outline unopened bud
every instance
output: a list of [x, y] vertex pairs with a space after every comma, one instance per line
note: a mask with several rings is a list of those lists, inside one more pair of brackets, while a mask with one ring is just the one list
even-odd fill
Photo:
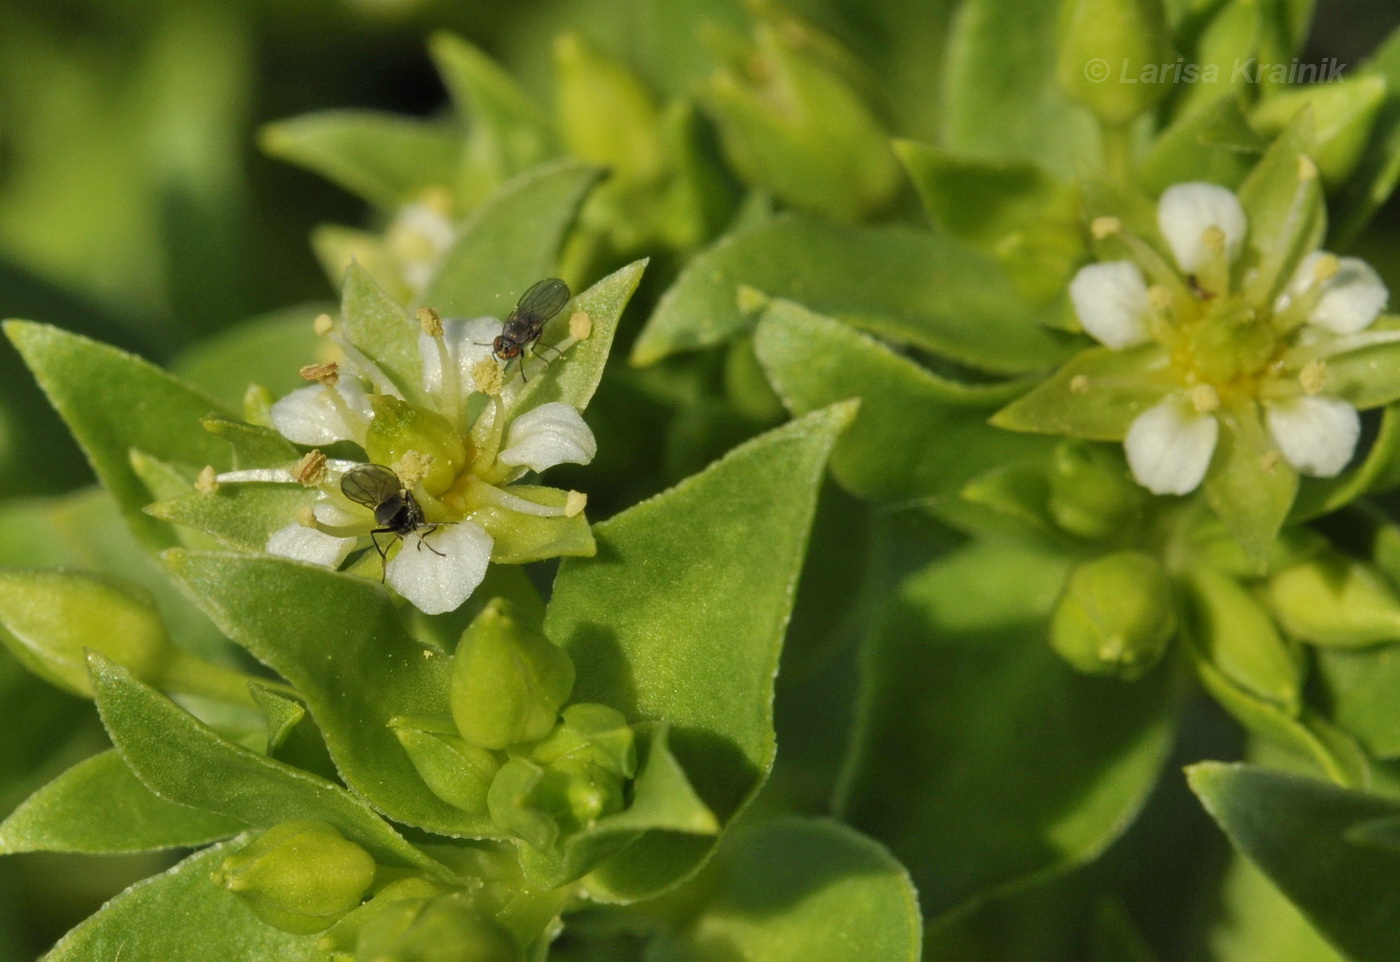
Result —
[[1051, 644], [1072, 667], [1090, 674], [1112, 674], [1129, 681], [1142, 676], [1158, 662], [1175, 630], [1175, 617], [1168, 580], [1164, 569], [1155, 557], [1139, 551], [1121, 551], [1084, 562], [1071, 572], [1051, 623]]
[[388, 902], [362, 925], [356, 942], [355, 958], [364, 962], [524, 962], [523, 949], [508, 928], [471, 906], [464, 895], [456, 893], [426, 899], [405, 899]]
[[1318, 645], [1342, 647], [1356, 647], [1400, 640], [1400, 600], [1378, 572], [1370, 566], [1333, 552], [1329, 552], [1278, 571], [1266, 581], [1264, 596], [1288, 634]]

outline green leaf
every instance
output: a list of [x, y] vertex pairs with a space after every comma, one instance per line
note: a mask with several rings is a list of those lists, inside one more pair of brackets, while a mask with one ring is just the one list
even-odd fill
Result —
[[448, 187], [455, 182], [458, 140], [454, 131], [444, 125], [368, 111], [338, 110], [311, 114], [266, 125], [261, 131], [261, 146], [269, 155], [312, 170], [372, 203], [388, 210], [418, 199], [431, 187]]
[[253, 699], [265, 717], [267, 726], [267, 745], [265, 753], [270, 755], [280, 747], [300, 722], [304, 719], [306, 712], [301, 702], [267, 685], [255, 682], [249, 685]]
[[1168, 358], [1156, 344], [1117, 352], [1098, 346], [1079, 352], [1049, 379], [996, 413], [990, 420], [991, 425], [1009, 430], [1061, 435], [1101, 441], [1122, 441], [1136, 417], [1162, 400], [1163, 395], [1178, 386]]
[[1299, 260], [1321, 245], [1327, 223], [1322, 187], [1316, 166], [1307, 156], [1313, 145], [1315, 125], [1310, 111], [1303, 111], [1275, 141], [1237, 191], [1248, 220], [1248, 231], [1236, 270], [1247, 279], [1247, 298], [1255, 303], [1269, 303], [1290, 279]]
[[116, 748], [140, 781], [163, 799], [243, 821], [252, 826], [269, 827], [285, 820], [312, 818], [327, 822], [386, 862], [414, 867], [447, 878], [446, 869], [404, 840], [365, 803], [337, 785], [234, 744], [120, 668], [94, 653], [89, 662], [99, 711]]
[[326, 342], [313, 331], [313, 321], [321, 313], [334, 312], [334, 305], [317, 302], [280, 309], [256, 316], [200, 341], [176, 355], [168, 365], [172, 372], [230, 409], [239, 410], [250, 382], [260, 384], [278, 397], [306, 384], [297, 373], [300, 366], [316, 360], [317, 350]]
[[916, 894], [907, 872], [884, 848], [844, 825], [830, 820], [788, 817], [737, 830], [725, 843], [705, 877], [707, 898], [698, 915], [676, 941], [674, 955], [660, 952], [657, 962], [683, 958], [688, 962], [728, 962], [737, 958], [782, 962], [911, 962], [919, 960], [922, 929]]
[[1276, 537], [1291, 509], [1298, 489], [1299, 473], [1280, 457], [1254, 411], [1243, 412], [1242, 417], [1228, 411], [1218, 413], [1220, 424], [1219, 440], [1204, 481], [1204, 489], [1208, 503], [1229, 529], [1248, 557], [1262, 571]]
[[859, 715], [841, 805], [845, 820], [883, 842], [911, 870], [927, 916], [935, 919], [1063, 873], [1096, 857], [1130, 822], [1155, 782], [1171, 743], [1170, 674], [1161, 668], [1133, 684], [1075, 673], [1049, 648], [1046, 626], [1071, 560], [1009, 543], [975, 542], [913, 574], [900, 588], [891, 613], [867, 643]]
[[1098, 138], [1089, 113], [1069, 103], [1055, 81], [1059, 7], [1055, 4], [1026, 4], [1011, 0], [972, 0], [959, 6], [945, 55], [945, 95], [941, 144], [960, 154], [997, 160], [1036, 162], [1054, 175], [1067, 179], [1078, 173], [1076, 161], [1098, 156]]
[[844, 227], [795, 216], [782, 216], [742, 227], [691, 260], [672, 287], [663, 296], [632, 349], [632, 364], [649, 365], [672, 354], [721, 344], [751, 329], [768, 296], [786, 298], [898, 342], [907, 343], [987, 371], [1015, 374], [1044, 369], [1066, 360], [1074, 346], [1039, 324], [994, 259], [943, 235], [900, 227]]
[[[639, 726], [637, 747], [639, 768], [631, 789], [631, 802], [626, 809], [599, 819], [582, 831], [566, 840], [557, 856], [543, 854], [526, 845], [519, 846], [521, 862], [528, 879], [538, 888], [550, 889], [579, 878], [625, 848], [647, 832], [666, 832], [697, 836], [714, 836], [721, 829], [713, 814], [699, 798], [669, 747], [667, 724], [659, 723]], [[606, 898], [609, 889], [605, 880], [601, 891]]]
[[898, 501], [955, 494], [970, 478], [1002, 464], [1046, 453], [1051, 445], [1043, 439], [1014, 434], [987, 425], [987, 418], [998, 407], [1024, 390], [1021, 384], [971, 386], [940, 378], [848, 326], [812, 313], [791, 302], [779, 301], [766, 311], [757, 329], [755, 348], [764, 369], [787, 408], [796, 416], [853, 396], [862, 401], [852, 428], [840, 438], [832, 457], [832, 471], [844, 487], [858, 495], [879, 500]]
[[198, 492], [174, 499], [155, 502], [146, 509], [153, 517], [209, 534], [227, 546], [253, 551], [263, 551], [271, 533], [295, 522], [298, 508], [311, 502], [316, 492], [294, 484], [260, 483], [240, 483], [220, 486], [215, 492]]
[[585, 312], [592, 322], [589, 337], [571, 347], [558, 367], [552, 366], [544, 376], [535, 377], [524, 386], [511, 403], [512, 416], [545, 403], [561, 401], [580, 411], [584, 410], [600, 383], [621, 315], [635, 291], [648, 262], [644, 259], [632, 263], [599, 280], [575, 298], [544, 331], [542, 343], [556, 342], [568, 335], [570, 317], [577, 312]]
[[128, 353], [49, 326], [19, 321], [6, 321], [5, 330], [83, 450], [102, 484], [115, 496], [134, 532], [149, 546], [160, 548], [173, 545], [175, 538], [167, 526], [141, 512], [150, 496], [131, 466], [128, 452], [134, 448], [166, 461], [199, 467], [209, 463], [222, 469], [232, 462], [226, 444], [203, 429], [199, 421], [211, 412], [222, 413], [218, 405], [155, 366]]
[[346, 781], [392, 819], [442, 834], [464, 836], [493, 835], [489, 821], [453, 808], [430, 791], [390, 727], [391, 718], [446, 714], [449, 663], [439, 650], [421, 644], [405, 632], [387, 590], [370, 580], [276, 557], [171, 551], [166, 556], [170, 569], [227, 635], [292, 683], [322, 730], [329, 750]]
[[554, 135], [547, 114], [535, 104], [508, 73], [470, 43], [450, 33], [438, 32], [429, 39], [429, 51], [458, 112], [470, 129], [457, 177], [458, 193], [465, 209], [472, 209], [502, 183], [555, 153]]
[[237, 895], [213, 883], [210, 877], [221, 861], [245, 843], [242, 838], [198, 852], [168, 871], [134, 885], [104, 905], [102, 909], [72, 930], [43, 958], [43, 962], [144, 962], [207, 962], [211, 958], [289, 962], [321, 962], [325, 956], [317, 949], [318, 935], [293, 935], [279, 931], [256, 918]]
[[1060, 185], [1033, 162], [997, 161], [960, 157], [942, 148], [909, 141], [895, 141], [896, 153], [905, 165], [929, 216], [940, 226], [954, 235], [982, 244], [991, 244], [1040, 216], [1053, 201]]
[[227, 441], [233, 449], [234, 466], [238, 469], [273, 466], [282, 463], [290, 464], [298, 459], [300, 453], [297, 447], [270, 428], [228, 418], [221, 415], [212, 415], [203, 419], [201, 423], [207, 431]]
[[[735, 817], [762, 785], [773, 761], [772, 693], [774, 673], [825, 463], [837, 434], [851, 422], [852, 407], [840, 404], [757, 437], [682, 484], [594, 527], [600, 551], [596, 559], [563, 562], [546, 618], [546, 634], [570, 653], [578, 670], [574, 698], [613, 706], [632, 720], [665, 720], [671, 724], [671, 747], [698, 794], [723, 825]], [[692, 873], [706, 859], [712, 840], [670, 833], [650, 833], [596, 871], [589, 885], [596, 898], [623, 902], [648, 896]], [[714, 640], [725, 639], [721, 658]]]
[[452, 246], [422, 300], [446, 317], [505, 316], [528, 286], [555, 272], [561, 244], [585, 196], [601, 175], [600, 169], [572, 160], [562, 160], [541, 165], [509, 181], [494, 193], [462, 226], [456, 243]]
[[399, 389], [403, 396], [411, 400], [418, 396], [422, 382], [422, 365], [418, 342], [421, 326], [409, 316], [405, 308], [387, 294], [366, 271], [353, 262], [346, 271], [342, 291], [341, 318], [347, 340], [364, 353], [383, 370]]
[[1388, 95], [1379, 112], [1369, 143], [1363, 151], [1356, 171], [1339, 192], [1334, 212], [1336, 242], [1341, 245], [1348, 245], [1392, 194], [1400, 180], [1400, 29], [1395, 29], [1364, 68], [1368, 74], [1380, 77], [1386, 81]]
[[1137, 181], [1145, 191], [1155, 197], [1174, 184], [1193, 181], [1204, 181], [1233, 189], [1239, 186], [1263, 151], [1267, 143], [1250, 127], [1237, 95], [1230, 93], [1200, 107], [1186, 112], [1159, 135], [1137, 168]]
[[1222, 889], [1220, 914], [1210, 933], [1210, 947], [1214, 958], [1282, 962], [1347, 962], [1344, 958], [1329, 946], [1298, 911], [1261, 872], [1244, 859], [1237, 856], [1228, 867]]
[[1398, 815], [1400, 810], [1392, 800], [1341, 789], [1315, 780], [1273, 772], [1252, 766], [1205, 762], [1187, 768], [1189, 784], [1238, 850], [1260, 868], [1333, 945], [1357, 962], [1381, 962], [1393, 959], [1400, 934], [1400, 851], [1366, 844], [1353, 833], [1367, 822]]
[[1362, 411], [1400, 399], [1400, 376], [1396, 373], [1400, 360], [1400, 318], [1395, 315], [1383, 315], [1364, 331], [1351, 337], [1338, 339], [1332, 344], [1339, 352], [1326, 355], [1327, 373], [1326, 394], [1340, 396]]
[[136, 778], [116, 751], [106, 751], [76, 764], [31, 795], [0, 824], [0, 854], [38, 851], [113, 854], [179, 847], [194, 847], [234, 835], [248, 827], [244, 821], [166, 801], [155, 795]]

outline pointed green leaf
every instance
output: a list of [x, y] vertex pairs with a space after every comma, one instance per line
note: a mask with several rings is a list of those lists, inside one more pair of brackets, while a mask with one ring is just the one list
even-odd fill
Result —
[[1137, 180], [1141, 187], [1152, 196], [1157, 196], [1174, 184], [1192, 181], [1204, 181], [1235, 189], [1242, 182], [1267, 145], [1248, 123], [1237, 95], [1230, 93], [1185, 113], [1157, 137], [1151, 149], [1138, 165]]
[[94, 654], [89, 661], [99, 712], [118, 751], [136, 776], [161, 798], [263, 827], [298, 818], [314, 818], [328, 823], [387, 862], [415, 867], [443, 876], [444, 868], [404, 840], [364, 802], [339, 786], [234, 744], [152, 689], [134, 679], [130, 673]]
[[421, 325], [410, 317], [405, 309], [379, 286], [366, 270], [353, 262], [346, 271], [342, 291], [341, 318], [347, 340], [374, 361], [394, 383], [404, 397], [412, 400], [418, 396], [422, 382], [422, 363], [418, 343]]
[[154, 794], [135, 777], [117, 752], [108, 750], [78, 763], [32, 794], [0, 824], [0, 854], [38, 851], [113, 854], [202, 845], [234, 835], [248, 827], [245, 821], [165, 801]]
[[456, 35], [440, 31], [429, 39], [430, 54], [469, 133], [457, 181], [460, 198], [467, 210], [473, 208], [505, 181], [551, 156], [557, 148], [548, 115], [526, 95], [510, 74], [474, 46]]
[[556, 273], [561, 246], [585, 196], [601, 175], [600, 169], [572, 160], [562, 160], [537, 166], [503, 185], [462, 225], [456, 243], [452, 246], [422, 300], [445, 316], [468, 317], [487, 315], [505, 317], [530, 284]]
[[1340, 245], [1349, 244], [1393, 193], [1400, 180], [1400, 28], [1396, 28], [1364, 68], [1368, 74], [1380, 77], [1386, 82], [1387, 96], [1379, 112], [1370, 141], [1362, 153], [1356, 172], [1340, 190], [1334, 214], [1336, 225], [1336, 242]]
[[300, 701], [286, 695], [267, 685], [253, 682], [249, 687], [254, 701], [263, 712], [267, 725], [267, 744], [266, 753], [271, 754], [284, 743], [287, 738], [305, 716], [306, 712]]
[[1280, 457], [1254, 412], [1245, 412], [1241, 417], [1223, 410], [1219, 415], [1220, 426], [1219, 439], [1204, 482], [1204, 489], [1208, 503], [1226, 525], [1252, 562], [1262, 569], [1276, 537], [1291, 509], [1298, 489], [1299, 473]]
[[454, 131], [444, 125], [368, 111], [338, 110], [310, 114], [266, 125], [261, 131], [261, 145], [268, 154], [311, 170], [380, 207], [388, 209], [416, 200], [430, 187], [447, 187], [454, 182], [459, 141]]
[[1135, 418], [1162, 400], [1163, 395], [1178, 385], [1167, 357], [1157, 345], [1149, 345], [1120, 352], [1097, 346], [1078, 353], [1048, 380], [996, 413], [990, 423], [1003, 429], [1060, 435], [1103, 441], [1121, 441]]
[[760, 362], [786, 407], [797, 416], [846, 398], [859, 397], [862, 403], [852, 427], [838, 442], [832, 457], [832, 471], [844, 487], [860, 496], [890, 502], [955, 494], [970, 478], [1002, 464], [1047, 453], [1052, 444], [1044, 439], [1001, 430], [986, 423], [993, 411], [1025, 388], [1019, 384], [972, 386], [940, 378], [848, 326], [812, 313], [792, 302], [778, 301], [765, 313], [758, 327], [754, 344]]
[[706, 899], [697, 916], [677, 940], [687, 962], [727, 962], [737, 957], [768, 962], [916, 962], [920, 957], [922, 926], [916, 894], [907, 871], [882, 846], [844, 825], [830, 820], [787, 817], [740, 829], [726, 840], [706, 877]]
[[300, 452], [294, 445], [272, 429], [219, 415], [212, 415], [203, 419], [201, 423], [207, 431], [227, 441], [233, 449], [233, 462], [236, 469], [273, 466], [284, 463], [291, 463], [298, 459]]
[[1356, 962], [1385, 962], [1394, 958], [1400, 928], [1400, 851], [1367, 844], [1354, 833], [1367, 822], [1400, 816], [1400, 809], [1393, 800], [1342, 789], [1322, 782], [1245, 765], [1204, 762], [1187, 768], [1188, 781], [1208, 811], [1240, 851], [1265, 873], [1331, 943]]
[[257, 483], [222, 484], [215, 492], [197, 492], [174, 499], [155, 502], [146, 509], [154, 517], [210, 535], [225, 545], [252, 551], [263, 551], [271, 533], [295, 522], [298, 509], [313, 500], [315, 491], [293, 484]]
[[1343, 349], [1326, 357], [1327, 371], [1326, 394], [1341, 396], [1360, 410], [1376, 407], [1400, 399], [1400, 330], [1400, 316], [1383, 315], [1364, 331], [1352, 337], [1338, 339], [1333, 345]]
[[[596, 559], [563, 562], [545, 620], [547, 635], [571, 654], [577, 669], [574, 699], [612, 705], [632, 720], [665, 720], [671, 724], [671, 748], [701, 798], [723, 824], [734, 818], [762, 784], [773, 761], [772, 684], [821, 478], [835, 437], [852, 419], [852, 406], [839, 404], [755, 438], [683, 483], [595, 527], [600, 552]], [[598, 870], [590, 883], [596, 897], [625, 902], [647, 896], [684, 878], [703, 862], [712, 844], [708, 838], [651, 832]], [[715, 647], [715, 639], [724, 639], [722, 655]]]
[[1075, 673], [1049, 648], [1047, 623], [1071, 560], [1008, 543], [975, 542], [911, 576], [900, 588], [893, 611], [867, 645], [857, 732], [848, 764], [842, 809], [846, 820], [884, 843], [911, 870], [927, 917], [938, 918], [1064, 872], [1096, 857], [1127, 826], [1155, 783], [1171, 743], [1170, 673], [1161, 668], [1134, 683]]
[[1210, 947], [1214, 958], [1279, 962], [1346, 962], [1345, 958], [1329, 946], [1292, 903], [1286, 899], [1266, 876], [1242, 857], [1236, 856], [1228, 868], [1222, 888], [1221, 909], [1210, 933]]
[[43, 962], [206, 962], [212, 958], [288, 962], [321, 962], [325, 955], [317, 949], [318, 935], [290, 935], [257, 919], [238, 896], [210, 880], [221, 861], [244, 844], [242, 839], [214, 846], [192, 856], [162, 874], [131, 886], [70, 932], [43, 958]]
[[322, 730], [330, 752], [346, 781], [392, 819], [442, 834], [471, 836], [492, 834], [489, 821], [454, 808], [432, 794], [388, 724], [395, 717], [443, 714], [447, 711], [448, 659], [438, 650], [419, 643], [405, 632], [388, 591], [370, 580], [276, 557], [171, 551], [166, 555], [169, 568], [227, 635], [292, 683]]
[[768, 296], [786, 298], [898, 342], [911, 344], [969, 365], [1000, 373], [1022, 373], [1052, 366], [1068, 358], [1073, 346], [1039, 324], [995, 260], [944, 235], [900, 227], [842, 227], [800, 217], [782, 216], [740, 228], [691, 260], [662, 298], [632, 349], [632, 363], [647, 366], [672, 354], [721, 344], [751, 329]]
[[128, 453], [133, 447], [164, 460], [198, 467], [208, 464], [226, 468], [231, 462], [227, 445], [204, 430], [199, 422], [212, 411], [219, 413], [219, 405], [142, 359], [94, 341], [49, 326], [19, 321], [6, 321], [5, 330], [83, 450], [102, 484], [115, 496], [134, 531], [149, 546], [166, 547], [175, 542], [168, 527], [140, 510], [151, 500], [130, 464]]
[[1308, 155], [1313, 145], [1315, 125], [1311, 111], [1304, 111], [1281, 133], [1237, 191], [1248, 220], [1248, 231], [1240, 259], [1252, 301], [1269, 303], [1292, 276], [1299, 259], [1320, 246], [1328, 226], [1319, 171]]
[[648, 262], [644, 259], [633, 263], [601, 279], [576, 297], [545, 330], [541, 337], [541, 343], [557, 342], [568, 335], [570, 317], [577, 312], [586, 312], [592, 325], [589, 337], [571, 347], [556, 367], [553, 363], [543, 376], [532, 377], [511, 402], [511, 412], [520, 412], [554, 401], [561, 401], [580, 411], [584, 410], [600, 383], [621, 314], [635, 291]]

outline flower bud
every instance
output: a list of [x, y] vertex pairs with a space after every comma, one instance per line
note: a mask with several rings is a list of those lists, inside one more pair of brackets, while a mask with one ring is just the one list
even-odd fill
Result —
[[617, 175], [629, 181], [647, 181], [660, 175], [663, 165], [659, 112], [651, 94], [631, 71], [574, 33], [557, 36], [554, 46], [559, 127], [570, 154], [583, 160], [606, 165]]
[[364, 962], [523, 962], [523, 949], [512, 933], [502, 924], [474, 909], [462, 894], [448, 894], [429, 899], [400, 900], [388, 903], [363, 924], [356, 943], [355, 958]]
[[421, 480], [425, 490], [434, 497], [448, 490], [467, 458], [461, 438], [446, 419], [436, 412], [415, 406], [389, 395], [375, 395], [371, 399], [374, 416], [368, 428], [364, 447], [371, 461], [392, 468], [406, 456], [413, 454], [420, 460], [426, 459], [427, 468]]
[[546, 852], [553, 848], [560, 838], [586, 828], [604, 816], [621, 810], [624, 806], [622, 782], [616, 775], [601, 766], [576, 758], [564, 758], [543, 767], [523, 758], [515, 758], [503, 765], [492, 785], [488, 798], [492, 819], [499, 828], [521, 838], [538, 851]]
[[467, 743], [455, 734], [417, 727], [410, 719], [396, 718], [389, 723], [391, 728], [426, 784], [443, 801], [471, 814], [485, 814], [487, 810], [487, 794], [492, 779], [501, 765], [497, 757], [487, 750]]
[[529, 757], [538, 763], [547, 765], [565, 758], [576, 759], [596, 764], [623, 778], [629, 778], [635, 773], [636, 763], [635, 734], [621, 713], [607, 706], [594, 703], [582, 703], [571, 706], [564, 711], [562, 722], [544, 739], [531, 747]]
[[1120, 551], [1082, 563], [1071, 572], [1052, 619], [1051, 642], [1056, 651], [1076, 670], [1093, 674], [1112, 674], [1129, 681], [1143, 675], [1158, 662], [1176, 628], [1168, 578], [1157, 558], [1139, 551]]
[[1356, 647], [1379, 643], [1400, 641], [1400, 600], [1378, 572], [1370, 566], [1330, 551], [1279, 571], [1265, 581], [1264, 597], [1281, 624], [1290, 635], [1318, 645], [1342, 647]]
[[468, 744], [500, 750], [517, 743], [542, 739], [554, 728], [561, 708], [573, 688], [574, 668], [569, 655], [540, 635], [515, 621], [504, 599], [492, 599], [463, 634], [453, 658], [450, 694], [452, 715], [461, 736]]
[[1122, 127], [1155, 105], [1172, 90], [1167, 77], [1156, 74], [1175, 62], [1160, 0], [1070, 0], [1064, 8], [1057, 72], [1060, 85], [1070, 98], [1087, 106], [1106, 124]]
[[281, 930], [306, 935], [324, 930], [357, 906], [375, 879], [376, 866], [372, 857], [360, 846], [347, 840], [332, 826], [316, 820], [295, 820], [276, 825], [232, 855], [227, 856], [212, 876], [213, 881], [241, 897], [260, 920]]
[[1271, 618], [1251, 592], [1230, 576], [1208, 567], [1197, 567], [1187, 578], [1188, 612], [1185, 627], [1196, 656], [1219, 672], [1229, 683], [1277, 706], [1295, 717], [1300, 710], [1303, 669], [1300, 657], [1279, 634]]
[[1050, 467], [1050, 493], [1048, 508], [1056, 523], [1068, 533], [1087, 539], [1101, 539], [1120, 529], [1130, 516], [1141, 510], [1145, 497], [1143, 489], [1131, 481], [1126, 467], [1116, 453], [1102, 446], [1075, 442], [1064, 442], [1057, 446]]
[[560, 828], [554, 816], [534, 803], [534, 791], [544, 776], [544, 768], [524, 758], [512, 758], [501, 767], [491, 785], [488, 795], [488, 806], [492, 820], [498, 829], [523, 840], [537, 851], [547, 852], [554, 848], [560, 834]]
[[743, 64], [720, 71], [711, 80], [702, 99], [717, 126], [726, 155], [745, 180], [796, 207], [850, 222], [886, 205], [897, 191], [902, 177], [884, 127], [853, 87], [803, 35], [811, 29], [791, 20], [780, 30], [764, 23], [756, 31], [756, 50]]
[[162, 618], [151, 597], [143, 588], [114, 578], [72, 572], [37, 570], [10, 570], [0, 574], [0, 640], [17, 659], [41, 677], [73, 693], [90, 698], [91, 692], [84, 649], [94, 649], [146, 681], [157, 680], [177, 662], [194, 661], [170, 644]]

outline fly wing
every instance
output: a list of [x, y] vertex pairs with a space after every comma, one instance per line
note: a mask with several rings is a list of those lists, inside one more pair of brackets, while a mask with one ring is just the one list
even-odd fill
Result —
[[549, 278], [538, 282], [528, 289], [520, 298], [513, 315], [522, 319], [527, 319], [536, 325], [542, 324], [558, 313], [570, 299], [571, 291], [563, 280], [556, 278]]
[[359, 465], [342, 476], [341, 485], [342, 493], [352, 501], [373, 509], [401, 493], [401, 484], [395, 473], [386, 466], [375, 464]]

